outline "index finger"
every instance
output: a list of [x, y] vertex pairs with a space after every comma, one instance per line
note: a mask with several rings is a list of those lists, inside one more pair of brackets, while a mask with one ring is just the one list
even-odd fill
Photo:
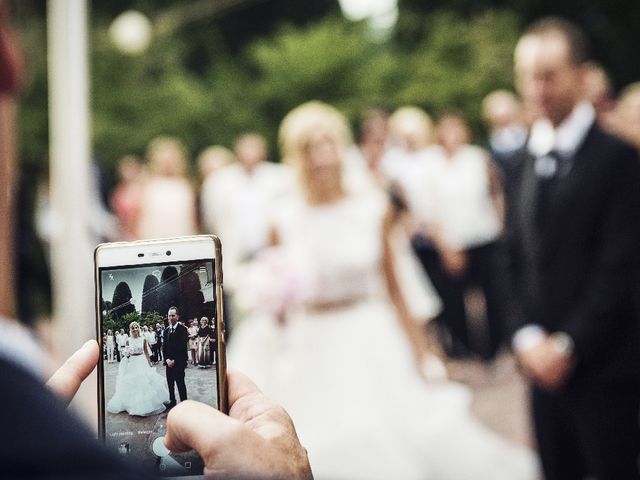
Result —
[[229, 406], [230, 408], [241, 398], [251, 394], [257, 393], [262, 394], [262, 392], [252, 380], [244, 374], [236, 370], [228, 369], [227, 372], [227, 383]]
[[93, 370], [96, 366], [100, 356], [99, 346], [95, 340], [88, 341], [67, 360], [52, 376], [47, 383], [48, 387], [50, 388], [67, 403], [71, 401], [82, 383]]

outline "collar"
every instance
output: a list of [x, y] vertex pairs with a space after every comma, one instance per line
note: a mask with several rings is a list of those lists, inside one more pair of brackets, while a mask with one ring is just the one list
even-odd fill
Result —
[[538, 157], [546, 155], [554, 149], [564, 157], [568, 157], [574, 154], [579, 148], [596, 118], [595, 108], [588, 102], [584, 101], [578, 103], [567, 118], [555, 129], [548, 119], [541, 119], [536, 121], [531, 128], [531, 134], [528, 143], [528, 148], [529, 152]]

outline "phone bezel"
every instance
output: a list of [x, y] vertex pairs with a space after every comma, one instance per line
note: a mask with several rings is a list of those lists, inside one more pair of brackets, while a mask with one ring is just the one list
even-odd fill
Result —
[[[96, 338], [102, 350], [102, 321], [100, 309], [100, 270], [106, 268], [132, 267], [164, 263], [177, 263], [201, 260], [213, 260], [216, 283], [215, 293], [216, 297], [216, 358], [218, 359], [216, 377], [219, 409], [224, 413], [228, 413], [228, 401], [227, 397], [225, 331], [223, 299], [222, 250], [220, 239], [212, 235], [198, 235], [195, 236], [125, 242], [104, 243], [97, 246], [94, 252], [95, 287], [96, 295]], [[105, 441], [105, 403], [103, 387], [104, 379], [103, 361], [98, 362], [97, 388], [98, 416], [98, 433], [101, 440]]]

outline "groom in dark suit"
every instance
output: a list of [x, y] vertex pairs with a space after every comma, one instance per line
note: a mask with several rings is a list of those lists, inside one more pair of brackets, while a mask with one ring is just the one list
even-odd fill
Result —
[[182, 401], [187, 400], [187, 392], [185, 382], [185, 369], [188, 361], [187, 348], [188, 332], [186, 327], [179, 322], [179, 313], [177, 307], [169, 307], [168, 314], [169, 325], [164, 331], [163, 353], [170, 399], [169, 409], [176, 405], [176, 401], [174, 385], [177, 385], [180, 399]]
[[513, 346], [522, 367], [531, 380], [533, 422], [546, 480], [628, 480], [639, 479], [640, 430], [638, 420], [640, 405], [640, 332], [636, 299], [640, 243], [640, 161], [635, 150], [599, 128], [592, 105], [583, 101], [582, 88], [587, 57], [587, 42], [579, 28], [558, 18], [546, 18], [535, 23], [523, 34], [515, 50], [515, 71], [518, 88], [534, 119], [529, 139], [512, 164], [518, 165], [506, 186], [507, 210], [505, 245], [500, 260], [507, 317], [512, 320]]

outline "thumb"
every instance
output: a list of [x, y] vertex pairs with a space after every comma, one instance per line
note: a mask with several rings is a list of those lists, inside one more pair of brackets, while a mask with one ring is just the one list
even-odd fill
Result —
[[[172, 409], [167, 418], [167, 431], [164, 441], [166, 447], [173, 452], [182, 452], [194, 449], [201, 455], [207, 464], [211, 461], [209, 457], [219, 450], [220, 445], [244, 428], [242, 423], [229, 417], [218, 410], [205, 404], [190, 400], [185, 400]], [[210, 432], [217, 432], [213, 436]]]
[[96, 366], [100, 356], [99, 346], [95, 340], [88, 341], [67, 360], [52, 376], [47, 383], [48, 387], [50, 388], [67, 403], [71, 401], [82, 383], [86, 379]]

